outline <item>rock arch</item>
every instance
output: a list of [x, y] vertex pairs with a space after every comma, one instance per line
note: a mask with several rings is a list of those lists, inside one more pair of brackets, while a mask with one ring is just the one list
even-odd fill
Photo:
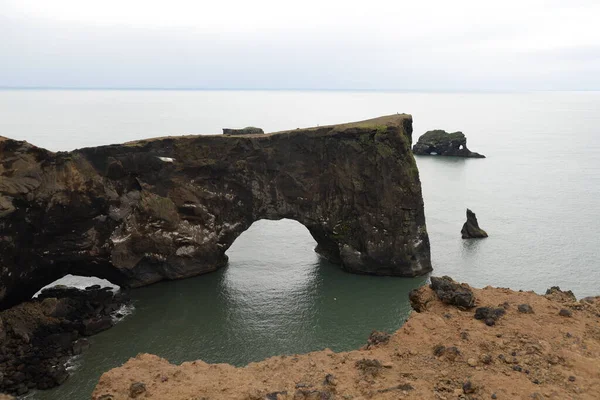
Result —
[[416, 276], [432, 270], [418, 170], [411, 152], [412, 116], [400, 114], [354, 123], [255, 135], [209, 135], [169, 137], [55, 153], [21, 142], [0, 137], [0, 307], [5, 308], [26, 299], [41, 287], [67, 273], [98, 276], [121, 286], [138, 287], [166, 279], [178, 279], [209, 272], [226, 265], [226, 251], [236, 238], [256, 220], [290, 218], [305, 225], [318, 244], [317, 251], [350, 272], [381, 275]]

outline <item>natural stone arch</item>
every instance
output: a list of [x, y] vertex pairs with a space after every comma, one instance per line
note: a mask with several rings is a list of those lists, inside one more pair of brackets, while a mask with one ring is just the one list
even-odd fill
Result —
[[304, 224], [318, 243], [318, 251], [350, 272], [383, 275], [414, 276], [431, 271], [429, 247], [418, 171], [411, 151], [412, 117], [402, 114], [349, 124], [295, 130], [271, 134], [235, 136], [213, 135], [170, 137], [56, 153], [37, 148], [24, 142], [0, 138], [0, 229], [1, 305], [6, 308], [39, 290], [39, 278], [68, 273], [97, 276], [122, 286], [138, 287], [162, 280], [183, 278], [212, 271], [227, 264], [225, 252], [237, 237], [256, 220], [290, 218]]

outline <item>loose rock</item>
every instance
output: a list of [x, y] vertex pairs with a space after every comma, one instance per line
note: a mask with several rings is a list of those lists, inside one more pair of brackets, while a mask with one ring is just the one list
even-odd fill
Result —
[[467, 285], [463, 285], [456, 282], [451, 278], [447, 276], [441, 277], [431, 277], [431, 287], [441, 301], [447, 304], [453, 305], [463, 309], [473, 308], [475, 305], [475, 297], [471, 289]]
[[146, 390], [146, 386], [144, 383], [140, 382], [134, 382], [136, 383], [132, 383], [130, 387], [129, 394], [131, 398], [135, 398], [147, 391]]
[[572, 316], [572, 312], [570, 310], [566, 309], [562, 309], [559, 311], [559, 315], [565, 317], [570, 317]]
[[534, 313], [533, 308], [528, 304], [520, 304], [518, 307], [518, 311], [521, 313], [532, 314]]

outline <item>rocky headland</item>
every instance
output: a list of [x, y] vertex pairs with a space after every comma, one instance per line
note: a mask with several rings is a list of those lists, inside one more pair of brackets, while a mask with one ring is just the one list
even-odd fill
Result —
[[112, 327], [120, 307], [129, 301], [125, 292], [114, 293], [108, 288], [102, 288], [96, 285], [82, 290], [65, 287], [55, 287], [43, 290], [36, 298], [0, 312], [0, 393], [8, 393], [18, 395], [26, 394], [30, 389], [48, 389], [63, 383], [69, 376], [65, 363], [71, 356], [79, 354], [89, 346], [88, 337]]
[[412, 116], [403, 114], [354, 123], [255, 135], [205, 135], [161, 138], [55, 153], [24, 142], [0, 137], [0, 310], [28, 300], [36, 291], [67, 274], [100, 277], [122, 287], [139, 287], [163, 280], [184, 278], [213, 271], [227, 264], [226, 250], [256, 220], [290, 218], [304, 224], [317, 242], [317, 251], [349, 272], [380, 275], [417, 276], [431, 271], [430, 251], [418, 172], [411, 150]]
[[234, 399], [247, 400], [270, 399], [484, 399], [600, 399], [600, 297], [577, 300], [573, 294], [555, 287], [548, 290], [546, 295], [490, 287], [475, 289], [444, 277], [432, 279], [432, 285], [411, 291], [410, 300], [415, 311], [398, 331], [391, 335], [374, 331], [361, 350], [339, 353], [326, 350], [301, 355], [278, 356], [240, 368], [225, 364], [210, 364], [200, 361], [185, 362], [178, 367], [157, 356], [142, 354], [102, 376], [93, 394], [93, 400], [122, 400], [134, 398], [182, 400], [197, 399]]
[[430, 155], [449, 156], [475, 158], [485, 158], [485, 156], [475, 152], [470, 151], [467, 147], [467, 139], [463, 132], [457, 132], [449, 133], [443, 130], [432, 130], [434, 131], [429, 131], [419, 137], [418, 141], [413, 147], [413, 153], [417, 155]]

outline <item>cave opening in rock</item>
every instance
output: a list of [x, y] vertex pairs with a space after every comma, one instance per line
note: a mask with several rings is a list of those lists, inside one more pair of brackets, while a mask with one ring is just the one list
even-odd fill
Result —
[[295, 220], [290, 219], [270, 220], [262, 219], [255, 222], [235, 240], [226, 253], [229, 258], [229, 266], [248, 265], [260, 267], [272, 263], [283, 263], [288, 262], [293, 263], [304, 262], [313, 263], [318, 261], [319, 257], [315, 250], [318, 244], [314, 237], [304, 225]]
[[305, 226], [296, 220], [282, 219], [278, 220], [257, 220], [238, 237], [226, 253], [229, 259], [220, 284], [220, 291], [227, 300], [227, 308], [232, 322], [240, 317], [239, 325], [249, 324], [255, 327], [256, 332], [279, 331], [285, 326], [295, 325], [299, 315], [308, 315], [315, 310], [314, 300], [323, 276], [323, 265], [329, 265], [325, 259], [315, 252], [317, 243]]

